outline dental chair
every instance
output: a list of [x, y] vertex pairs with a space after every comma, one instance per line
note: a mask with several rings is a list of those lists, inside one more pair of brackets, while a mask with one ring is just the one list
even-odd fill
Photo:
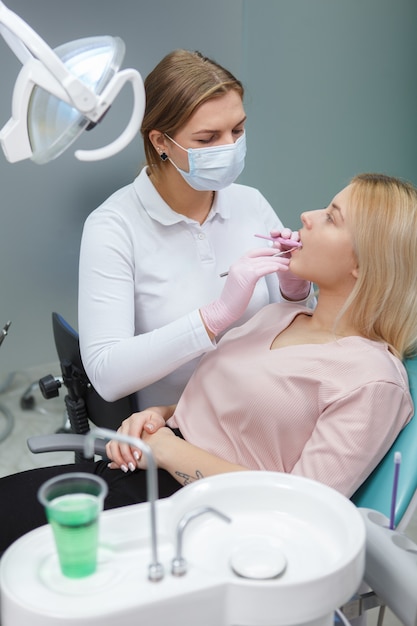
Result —
[[[395, 530], [404, 532], [417, 508], [417, 419], [415, 415], [401, 432], [390, 449], [382, 460], [367, 479], [355, 493], [351, 499], [358, 508], [376, 510], [390, 520], [391, 516], [391, 500], [394, 471], [394, 456], [396, 452], [401, 452], [401, 462], [394, 518]], [[378, 622], [378, 626], [382, 624], [386, 604], [375, 589], [365, 586], [342, 610], [348, 619], [356, 619], [366, 614], [366, 611], [373, 608], [380, 607]], [[403, 361], [408, 375], [411, 394], [416, 411], [417, 411], [417, 357]]]
[[[83, 454], [83, 437], [90, 429], [90, 422], [96, 426], [116, 430], [124, 419], [137, 410], [135, 396], [129, 396], [114, 402], [108, 402], [103, 399], [94, 388], [89, 380], [82, 363], [80, 352], [78, 334], [59, 313], [53, 312], [52, 321], [54, 340], [59, 359], [62, 377], [56, 377], [48, 375], [39, 380], [39, 386], [43, 396], [47, 399], [58, 397], [60, 386], [66, 387], [67, 392], [64, 400], [68, 419], [70, 424], [70, 432], [33, 437], [28, 440], [29, 449], [34, 453], [53, 451], [74, 451], [75, 457], [75, 462], [86, 460]], [[104, 442], [97, 442], [97, 454], [105, 456]]]
[[[395, 526], [397, 530], [404, 531], [408, 525], [417, 507], [417, 417], [413, 417], [406, 427], [401, 431], [393, 445], [379, 464], [352, 497], [354, 504], [359, 507], [377, 510], [389, 518], [391, 502], [391, 490], [393, 481], [394, 461], [394, 456], [397, 451], [401, 453], [401, 464], [395, 513]], [[408, 375], [411, 394], [416, 412], [417, 410], [417, 358], [407, 359], [404, 363]]]

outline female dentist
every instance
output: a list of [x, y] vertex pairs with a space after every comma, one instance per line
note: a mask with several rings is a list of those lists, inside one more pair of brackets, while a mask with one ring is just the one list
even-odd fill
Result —
[[[81, 353], [85, 369], [94, 387], [105, 400], [112, 401], [131, 394], [137, 394], [138, 406], [143, 407], [177, 402], [201, 355], [216, 348], [216, 339], [230, 326], [243, 323], [264, 306], [283, 299], [303, 301], [310, 295], [310, 284], [293, 276], [288, 270], [289, 258], [272, 257], [275, 250], [254, 234], [274, 235], [275, 247], [289, 249], [299, 235], [284, 228], [276, 213], [257, 189], [233, 183], [243, 170], [246, 150], [245, 119], [242, 85], [229, 71], [197, 52], [177, 50], [167, 55], [145, 79], [146, 107], [142, 129], [147, 164], [132, 183], [117, 191], [87, 218], [82, 235], [79, 272], [79, 329]], [[238, 275], [220, 277], [240, 257]], [[278, 243], [278, 234], [289, 240], [287, 246]]]

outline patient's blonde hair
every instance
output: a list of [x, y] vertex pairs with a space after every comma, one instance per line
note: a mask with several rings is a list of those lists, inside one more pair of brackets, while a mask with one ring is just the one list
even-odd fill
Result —
[[379, 174], [362, 174], [352, 178], [349, 202], [349, 220], [352, 233], [354, 250], [358, 261], [358, 277], [354, 288], [344, 307], [344, 312], [349, 307], [349, 315], [355, 327], [368, 339], [386, 341], [395, 355], [401, 358], [414, 355], [417, 348], [417, 189], [411, 184], [392, 177]]

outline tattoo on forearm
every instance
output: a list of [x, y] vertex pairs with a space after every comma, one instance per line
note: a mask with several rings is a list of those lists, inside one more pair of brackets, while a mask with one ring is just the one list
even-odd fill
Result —
[[200, 479], [204, 478], [203, 473], [196, 469], [195, 476], [193, 476], [183, 472], [176, 471], [175, 474], [178, 478], [180, 478], [183, 485], [184, 486], [193, 482]]

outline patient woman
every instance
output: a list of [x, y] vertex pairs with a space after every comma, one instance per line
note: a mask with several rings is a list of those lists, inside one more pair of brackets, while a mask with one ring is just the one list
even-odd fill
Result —
[[[323, 209], [302, 213], [300, 236], [302, 247], [293, 251], [289, 266], [293, 274], [315, 283], [319, 290], [318, 304], [314, 312], [297, 303], [269, 304], [245, 324], [226, 333], [216, 350], [204, 356], [175, 407], [155, 407], [130, 416], [121, 426], [118, 432], [142, 438], [150, 445], [158, 465], [161, 497], [167, 496], [194, 480], [225, 472], [263, 469], [290, 473], [316, 479], [350, 497], [380, 461], [414, 412], [402, 358], [414, 354], [417, 342], [417, 190], [409, 184], [384, 175], [366, 174], [357, 176]], [[146, 496], [145, 471], [145, 459], [136, 448], [113, 441], [106, 446], [110, 461], [35, 470], [0, 479], [0, 500], [5, 503], [0, 512], [0, 550], [28, 530], [46, 522], [35, 496], [40, 483], [53, 475], [78, 469], [101, 474], [109, 485], [106, 509], [143, 501]]]
[[[244, 325], [228, 332], [215, 351], [205, 356], [186, 387], [176, 407], [159, 407], [133, 415], [121, 425], [119, 432], [133, 436], [141, 436], [152, 448], [157, 464], [182, 484], [210, 475], [250, 468], [282, 471], [309, 477], [330, 485], [350, 497], [385, 454], [413, 413], [406, 373], [400, 359], [415, 351], [417, 335], [417, 190], [395, 179], [373, 174], [357, 176], [325, 209], [302, 213], [300, 236], [303, 247], [293, 252], [290, 264], [292, 273], [315, 283], [319, 289], [318, 304], [314, 312], [296, 303], [268, 305]], [[109, 467], [127, 470], [146, 465], [130, 447], [113, 441], [107, 445], [108, 455], [113, 461]], [[180, 429], [183, 439], [162, 425]]]

